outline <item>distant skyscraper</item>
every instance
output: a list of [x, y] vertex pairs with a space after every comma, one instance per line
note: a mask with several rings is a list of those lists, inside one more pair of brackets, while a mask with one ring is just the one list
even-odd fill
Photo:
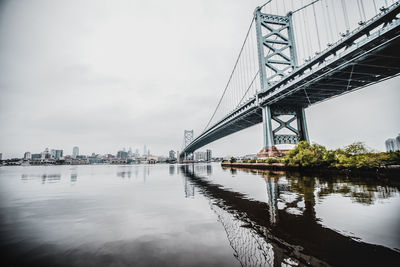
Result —
[[140, 149], [136, 149], [135, 154], [136, 157], [140, 157], [139, 150]]
[[29, 152], [25, 152], [24, 155], [24, 160], [30, 160], [31, 158], [31, 153]]
[[209, 161], [207, 162], [211, 161], [212, 155], [212, 151], [209, 149], [207, 149], [206, 152], [206, 161]]
[[76, 147], [73, 147], [72, 157], [75, 158], [79, 155], [79, 147], [75, 146]]
[[175, 160], [176, 159], [175, 155], [175, 151], [174, 150], [170, 150], [169, 153], [169, 160]]
[[147, 148], [145, 144], [144, 146], [143, 155], [144, 157], [147, 156]]
[[396, 143], [395, 139], [391, 138], [389, 140], [388, 138], [385, 142], [386, 148], [386, 152], [389, 152], [396, 151]]
[[133, 148], [129, 148], [128, 153], [128, 157], [132, 157], [133, 156], [132, 149]]
[[63, 150], [55, 150], [55, 158], [57, 159], [61, 159], [63, 156]]
[[124, 151], [118, 151], [117, 154], [117, 158], [123, 159], [127, 159], [128, 155], [128, 152]]

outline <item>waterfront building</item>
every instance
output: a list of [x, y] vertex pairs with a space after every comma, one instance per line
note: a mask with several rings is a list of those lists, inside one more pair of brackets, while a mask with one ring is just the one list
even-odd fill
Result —
[[199, 152], [195, 152], [194, 155], [194, 160], [197, 161], [206, 161], [207, 156], [206, 153], [207, 152], [203, 152], [197, 151]]
[[73, 148], [72, 157], [75, 158], [79, 155], [79, 147], [75, 146]]
[[41, 154], [31, 154], [31, 159], [34, 160], [40, 160], [41, 158]]
[[158, 157], [156, 156], [152, 156], [148, 155], [147, 157], [146, 155], [146, 160], [148, 164], [153, 164], [157, 163], [158, 159]]
[[24, 155], [24, 160], [31, 160], [32, 155], [31, 154], [30, 152], [25, 152]]
[[51, 155], [48, 148], [47, 148], [42, 152], [41, 153], [41, 159], [43, 160], [52, 158], [51, 157]]
[[211, 161], [212, 157], [212, 151], [209, 149], [207, 149], [206, 152], [206, 161], [209, 162]]

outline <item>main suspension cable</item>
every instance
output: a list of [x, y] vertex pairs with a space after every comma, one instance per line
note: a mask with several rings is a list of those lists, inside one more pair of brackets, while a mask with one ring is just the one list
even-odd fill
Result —
[[[207, 124], [203, 131], [204, 132], [207, 128], [211, 122], [215, 115], [229, 86], [230, 82], [232, 78], [238, 63], [242, 53], [248, 37], [255, 19], [253, 15], [253, 17], [251, 23], [245, 37], [245, 39], [242, 45], [238, 56], [235, 63], [232, 71], [229, 78], [227, 83], [225, 87], [222, 95], [219, 101], [215, 110], [214, 110], [213, 114]], [[272, 0], [268, 1], [271, 2]]]

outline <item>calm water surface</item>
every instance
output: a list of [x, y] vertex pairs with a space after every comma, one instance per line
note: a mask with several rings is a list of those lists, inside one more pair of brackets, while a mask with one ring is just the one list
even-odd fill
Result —
[[343, 176], [308, 176], [290, 173], [226, 169], [221, 168], [219, 164], [191, 165], [134, 165], [120, 166], [100, 165], [78, 166], [42, 166], [0, 167], [0, 236], [1, 266], [301, 266], [306, 265], [333, 266], [398, 266], [400, 259], [400, 185], [397, 183], [363, 177], [347, 178]]

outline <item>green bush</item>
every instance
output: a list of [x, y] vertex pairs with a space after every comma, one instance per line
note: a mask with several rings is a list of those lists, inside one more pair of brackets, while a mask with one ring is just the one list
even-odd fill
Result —
[[280, 163], [280, 160], [276, 158], [268, 158], [264, 160], [266, 161], [265, 162], [269, 164], [276, 163]]
[[233, 157], [231, 157], [230, 162], [231, 163], [236, 163], [237, 161], [237, 159]]
[[254, 159], [253, 159], [249, 161], [251, 162], [249, 163], [256, 163], [258, 161]]
[[323, 146], [316, 144], [311, 145], [305, 141], [301, 141], [294, 149], [290, 150], [287, 156], [282, 161], [287, 165], [297, 165], [306, 167], [325, 166], [355, 168], [370, 168], [381, 167], [392, 164], [400, 164], [400, 152], [382, 153], [375, 153], [366, 147], [364, 143], [360, 142], [356, 142], [342, 149], [332, 150], [328, 150]]

